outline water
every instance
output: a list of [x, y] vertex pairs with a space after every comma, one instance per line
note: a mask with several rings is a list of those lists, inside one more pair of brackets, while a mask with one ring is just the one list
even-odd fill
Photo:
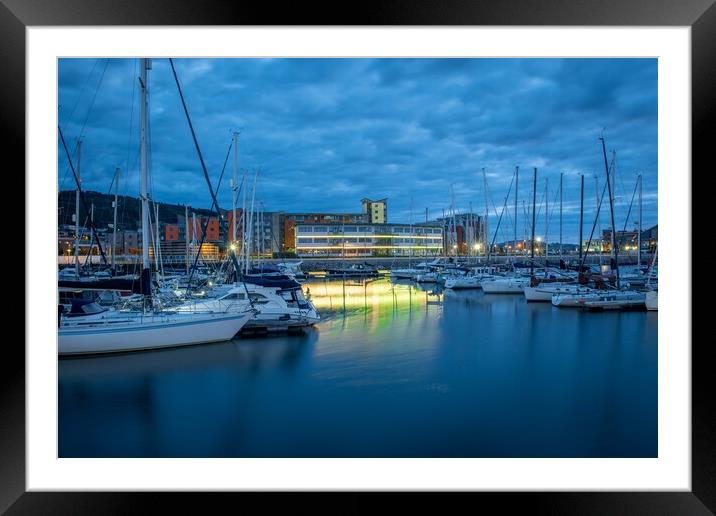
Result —
[[65, 457], [657, 457], [657, 313], [645, 312], [589, 313], [574, 309], [557, 309], [546, 303], [526, 303], [522, 295], [485, 295], [480, 291], [431, 293], [381, 280], [365, 285], [345, 285], [339, 282], [307, 284], [314, 302], [329, 318], [304, 335], [241, 339], [219, 344], [112, 356], [59, 360], [59, 456]]

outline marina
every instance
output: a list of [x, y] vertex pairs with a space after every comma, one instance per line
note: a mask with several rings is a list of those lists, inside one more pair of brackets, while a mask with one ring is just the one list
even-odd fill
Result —
[[[59, 457], [653, 457], [657, 456], [658, 227], [654, 178], [644, 196], [644, 177], [624, 132], [592, 129], [570, 152], [575, 164], [520, 155], [539, 166], [506, 165], [506, 158], [486, 168], [473, 155], [460, 176], [442, 173], [407, 186], [389, 177], [394, 164], [386, 165], [380, 177], [336, 167], [349, 179], [316, 180], [316, 175], [245, 167], [273, 156], [275, 148], [258, 154], [253, 146], [267, 136], [235, 122], [221, 138], [206, 130], [205, 104], [198, 104], [193, 60], [143, 58], [116, 61], [132, 74], [128, 135], [115, 147], [98, 149], [90, 137], [68, 138], [73, 124], [57, 124], [60, 168], [65, 170], [58, 197], [57, 310]], [[102, 181], [97, 157], [107, 151], [127, 160]], [[151, 126], [153, 118], [168, 132], [181, 125], [181, 146]], [[320, 148], [317, 154], [330, 161], [333, 150]], [[228, 61], [224, 67], [244, 66], [249, 60]], [[86, 147], [96, 147], [89, 166]], [[413, 209], [418, 196], [424, 209]]]

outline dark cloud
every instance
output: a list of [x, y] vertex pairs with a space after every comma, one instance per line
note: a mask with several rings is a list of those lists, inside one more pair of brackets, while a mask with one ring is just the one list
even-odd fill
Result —
[[[454, 203], [458, 209], [484, 211], [483, 167], [487, 172], [491, 203], [500, 211], [516, 164], [521, 166], [519, 196], [528, 201], [532, 167], [539, 167], [538, 200], [548, 183], [550, 201], [556, 199], [560, 173], [564, 173], [564, 233], [571, 241], [577, 236], [579, 173], [587, 177], [587, 218], [591, 223], [595, 207], [595, 175], [603, 186], [604, 166], [598, 137], [604, 131], [609, 151], [617, 150], [617, 225], [622, 228], [638, 172], [644, 175], [644, 226], [657, 223], [657, 59], [177, 59], [175, 64], [211, 179], [216, 185], [234, 129], [241, 131], [240, 168], [260, 171], [256, 196], [268, 210], [305, 211], [358, 211], [361, 197], [389, 198], [389, 214], [394, 221], [422, 220], [426, 206], [434, 217]], [[84, 188], [107, 192], [116, 166], [122, 169], [121, 189], [132, 196], [138, 193], [138, 121], [137, 60], [125, 59], [61, 59], [58, 64], [59, 122], [71, 145], [81, 135]], [[211, 202], [167, 59], [155, 60], [150, 74], [152, 195], [159, 200], [208, 208]], [[62, 149], [57, 168], [60, 189], [73, 187]], [[224, 207], [230, 205], [229, 183], [231, 160], [218, 198]], [[556, 236], [558, 221], [554, 214], [549, 231]]]

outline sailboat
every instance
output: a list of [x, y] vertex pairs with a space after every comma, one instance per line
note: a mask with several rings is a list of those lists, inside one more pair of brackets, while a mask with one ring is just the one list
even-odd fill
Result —
[[586, 293], [560, 294], [552, 297], [552, 305], [562, 307], [577, 307], [593, 309], [613, 310], [624, 309], [644, 308], [646, 300], [645, 293], [632, 290], [622, 289], [618, 264], [618, 251], [614, 213], [614, 199], [611, 184], [610, 169], [607, 159], [604, 137], [600, 137], [603, 153], [606, 175], [606, 183], [609, 199], [611, 223], [611, 245], [616, 276], [616, 287]]
[[[58, 355], [94, 354], [132, 351], [191, 345], [229, 340], [239, 332], [253, 314], [251, 309], [235, 313], [198, 312], [180, 313], [162, 312], [146, 307], [151, 305], [151, 275], [149, 257], [149, 225], [147, 123], [148, 105], [147, 71], [151, 68], [150, 60], [142, 58], [140, 69], [141, 107], [141, 126], [140, 137], [143, 268], [141, 278], [141, 291], [145, 298], [144, 311], [124, 312], [113, 310], [83, 310], [79, 313], [65, 316], [60, 312], [58, 319]], [[58, 125], [63, 144], [64, 138]], [[68, 159], [72, 165], [68, 152]]]

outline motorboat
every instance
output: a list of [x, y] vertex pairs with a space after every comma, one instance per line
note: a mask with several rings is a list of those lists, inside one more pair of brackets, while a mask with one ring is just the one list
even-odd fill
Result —
[[254, 309], [254, 313], [242, 330], [247, 332], [252, 331], [281, 332], [310, 326], [320, 321], [320, 316], [311, 301], [305, 297], [298, 283], [291, 279], [291, 284], [269, 286], [253, 283], [238, 283], [220, 288], [215, 292], [218, 296], [200, 300], [193, 300], [170, 309], [179, 313], [194, 311], [224, 313], [240, 312], [250, 309]]

